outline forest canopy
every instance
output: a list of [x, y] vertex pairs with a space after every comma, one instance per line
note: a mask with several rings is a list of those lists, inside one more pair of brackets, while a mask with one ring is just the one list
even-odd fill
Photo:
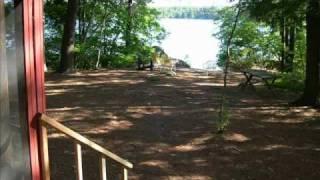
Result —
[[[148, 7], [149, 0], [129, 1], [107, 0], [109, 1], [80, 0], [78, 5], [77, 0], [70, 0], [67, 2], [63, 0], [48, 0], [45, 4], [45, 27], [46, 57], [48, 67], [61, 72], [69, 70], [64, 66], [71, 66], [72, 69], [89, 69], [101, 67], [124, 67], [133, 66], [138, 55], [146, 59], [150, 57], [153, 44], [164, 38], [165, 32], [158, 22], [160, 13], [155, 9]], [[64, 50], [66, 45], [71, 47], [74, 58], [71, 62], [63, 64], [71, 59], [66, 56], [64, 58]], [[74, 25], [74, 34], [67, 33], [63, 30], [70, 30]], [[73, 14], [75, 18], [66, 22]], [[64, 35], [69, 35], [69, 37], [64, 37]]]
[[[320, 0], [309, 0], [305, 1], [297, 0], [286, 0], [276, 1], [262, 0], [258, 1], [250, 0], [239, 0], [236, 6], [223, 9], [218, 12], [216, 21], [218, 21], [220, 26], [220, 31], [215, 35], [221, 40], [221, 46], [219, 58], [221, 64], [226, 63], [226, 68], [230, 62], [236, 68], [250, 68], [255, 66], [279, 71], [282, 77], [282, 85], [292, 90], [292, 85], [298, 85], [303, 92], [302, 96], [291, 104], [300, 106], [309, 105], [315, 106], [319, 105], [319, 93], [320, 81], [319, 76], [320, 68], [319, 64], [320, 60], [319, 54], [320, 50]], [[230, 37], [231, 32], [235, 32], [231, 40]]]

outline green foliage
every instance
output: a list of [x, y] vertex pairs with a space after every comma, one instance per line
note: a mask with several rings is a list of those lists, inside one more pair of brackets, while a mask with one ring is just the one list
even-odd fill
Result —
[[230, 61], [230, 66], [231, 70], [235, 71], [239, 71], [245, 69], [251, 69], [254, 65], [254, 61], [252, 59], [246, 60], [244, 60], [234, 59]]
[[305, 13], [306, 9], [307, 1], [303, 0], [276, 0], [278, 1], [262, 0], [258, 1], [254, 0], [242, 0], [243, 4], [245, 10], [248, 11], [251, 17], [257, 20], [265, 22], [275, 28], [280, 24], [283, 19], [285, 19], [292, 24], [296, 24], [300, 26], [303, 24], [305, 17]]
[[281, 73], [279, 79], [275, 82], [275, 86], [279, 88], [286, 89], [297, 92], [299, 92], [303, 91], [306, 72], [305, 58], [306, 54], [306, 43], [305, 32], [301, 31], [298, 35], [298, 37], [299, 41], [297, 41], [295, 53], [294, 65], [293, 72], [287, 72]]
[[59, 65], [60, 51], [62, 38], [63, 28], [67, 7], [67, 2], [63, 0], [47, 0], [44, 7], [45, 13], [45, 45], [46, 49], [45, 50], [46, 60], [47, 66], [53, 69], [57, 69]]
[[304, 78], [305, 78], [304, 74], [300, 74], [296, 72], [291, 72], [293, 73], [283, 73], [281, 74], [279, 79], [275, 82], [274, 86], [278, 88], [286, 89], [297, 92], [303, 91], [304, 85]]
[[[281, 36], [281, 33], [276, 21], [280, 14], [270, 17], [266, 17], [262, 14], [258, 14], [257, 8], [253, 10], [247, 8], [253, 8], [248, 4], [242, 12], [237, 27], [235, 31], [231, 46], [231, 62], [230, 66], [234, 70], [255, 68], [259, 68], [275, 70], [279, 70], [282, 59], [282, 50], [287, 51], [287, 49], [283, 49], [283, 44]], [[306, 32], [303, 21], [295, 15], [291, 15], [287, 14], [287, 18], [289, 18], [297, 20], [297, 28], [295, 38], [294, 56], [293, 63], [293, 68], [291, 72], [287, 72], [281, 73], [280, 77], [275, 85], [280, 88], [291, 89], [289, 90], [300, 91], [303, 89], [305, 76], [306, 40]], [[218, 65], [223, 67], [227, 57], [226, 45], [232, 26], [236, 12], [235, 7], [228, 7], [218, 11], [214, 21], [220, 26], [220, 30], [214, 35], [221, 41], [220, 50], [218, 57]], [[270, 8], [274, 11], [280, 11], [281, 7], [266, 7], [266, 9]], [[250, 1], [244, 1], [247, 3]], [[285, 11], [289, 11], [287, 8]], [[269, 2], [264, 2], [269, 4]]]
[[131, 67], [135, 65], [136, 57], [137, 56], [133, 53], [129, 54], [122, 54], [113, 60], [110, 65], [112, 67], [120, 68], [121, 67]]
[[161, 14], [160, 18], [169, 18], [188, 19], [213, 19], [215, 15], [216, 10], [217, 9], [213, 7], [207, 8], [209, 7], [204, 8], [188, 7], [166, 7], [162, 8], [158, 8], [158, 10]]
[[227, 103], [225, 97], [222, 97], [222, 100], [220, 106], [218, 117], [218, 119], [216, 123], [216, 129], [218, 134], [224, 133], [227, 128], [230, 124], [230, 114]]
[[[231, 51], [231, 65], [235, 68], [250, 68], [253, 66], [261, 66], [273, 68], [278, 60], [280, 51], [278, 50], [281, 45], [281, 41], [280, 36], [264, 23], [260, 23], [252, 19], [246, 14], [241, 14], [237, 27], [235, 31], [232, 43], [230, 47]], [[228, 37], [231, 30], [235, 15], [236, 11], [233, 7], [231, 8], [226, 8], [219, 10], [215, 19], [215, 20], [220, 27], [220, 30], [215, 35], [221, 41], [220, 52], [218, 56], [219, 60], [218, 66], [224, 66], [224, 62], [226, 61], [227, 55], [226, 49]]]
[[[131, 17], [129, 15], [127, 5], [127, 1], [110, 0], [104, 1], [84, 0], [80, 0], [80, 8], [77, 19], [76, 28], [76, 40], [75, 44], [76, 50], [76, 58], [75, 65], [77, 69], [92, 69], [98, 67], [131, 67], [135, 65], [136, 58], [140, 55], [146, 58], [150, 58], [152, 53], [152, 45], [156, 42], [161, 41], [165, 36], [165, 32], [158, 22], [159, 12], [155, 9], [147, 7], [148, 0], [133, 1]], [[45, 4], [45, 21], [46, 31], [45, 35], [47, 64], [49, 68], [55, 69], [59, 66], [60, 56], [61, 41], [66, 9], [66, 2], [63, 0], [48, 0]], [[126, 46], [125, 42], [128, 29], [128, 23], [132, 23], [130, 31], [130, 46]]]

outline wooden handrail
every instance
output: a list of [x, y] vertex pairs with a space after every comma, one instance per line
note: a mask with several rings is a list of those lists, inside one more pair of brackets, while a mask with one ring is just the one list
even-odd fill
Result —
[[101, 169], [101, 178], [104, 179], [106, 178], [105, 165], [106, 167], [105, 158], [109, 158], [123, 166], [124, 170], [123, 178], [126, 180], [127, 178], [127, 169], [133, 169], [133, 164], [113, 153], [107, 150], [101, 146], [92, 141], [76, 132], [44, 114], [41, 114], [40, 119], [41, 138], [41, 142], [42, 150], [41, 148], [42, 158], [42, 168], [45, 179], [48, 180], [50, 179], [49, 163], [48, 142], [47, 135], [47, 131], [46, 127], [51, 127], [55, 129], [69, 137], [75, 141], [76, 158], [77, 168], [77, 179], [82, 180], [82, 167], [81, 148], [81, 144], [87, 146], [97, 152], [101, 154], [101, 161], [100, 163], [103, 169]]

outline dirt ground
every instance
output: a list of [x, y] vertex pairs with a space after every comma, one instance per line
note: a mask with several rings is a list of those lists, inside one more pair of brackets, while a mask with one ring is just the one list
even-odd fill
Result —
[[[222, 74], [218, 73], [208, 76], [204, 73], [192, 71], [178, 71], [176, 78], [157, 73], [139, 72], [132, 70], [101, 70], [83, 72], [70, 75], [47, 74], [46, 86], [48, 114], [75, 130], [135, 164], [134, 169], [129, 171], [129, 179], [154, 180], [207, 180], [212, 179], [233, 180], [249, 180], [320, 179], [320, 111], [308, 108], [288, 108], [287, 103], [295, 99], [298, 95], [281, 90], [275, 90], [275, 95], [262, 86], [258, 87], [256, 91], [250, 90], [241, 91], [237, 85], [244, 79], [238, 74], [232, 74], [230, 86], [226, 91], [231, 117], [231, 124], [224, 135], [215, 134], [215, 125], [219, 103], [223, 92]], [[49, 142], [52, 180], [67, 180], [74, 179], [74, 157], [73, 142], [55, 131], [51, 131]], [[84, 147], [84, 179], [91, 180], [99, 180], [99, 155]], [[108, 164], [110, 180], [119, 178], [115, 175], [122, 172], [110, 160]]]

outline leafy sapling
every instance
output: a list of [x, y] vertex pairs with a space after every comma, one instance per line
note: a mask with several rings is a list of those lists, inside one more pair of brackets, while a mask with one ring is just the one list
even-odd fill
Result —
[[230, 114], [227, 101], [226, 101], [224, 96], [223, 95], [221, 102], [218, 117], [218, 119], [216, 123], [217, 133], [220, 134], [224, 133], [229, 125], [230, 125]]

